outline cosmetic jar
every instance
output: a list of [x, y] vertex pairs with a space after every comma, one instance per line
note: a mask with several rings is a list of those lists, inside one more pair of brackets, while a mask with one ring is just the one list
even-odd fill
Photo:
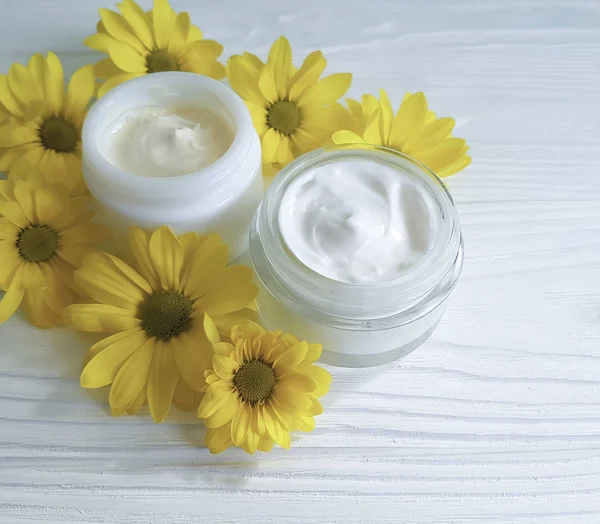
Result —
[[[83, 173], [90, 192], [96, 201], [101, 219], [122, 238], [130, 226], [135, 225], [144, 229], [153, 229], [164, 224], [178, 234], [189, 232], [208, 233], [219, 233], [230, 249], [230, 258], [234, 258], [247, 250], [249, 225], [263, 193], [260, 143], [247, 108], [241, 99], [226, 85], [205, 76], [182, 72], [164, 72], [142, 76], [116, 87], [96, 102], [87, 115], [82, 131]], [[209, 165], [195, 172], [166, 177], [139, 176], [121, 169], [107, 160], [108, 141], [118, 122], [127, 114], [143, 108], [165, 108], [182, 106], [210, 110], [231, 133], [232, 142], [226, 152]]]
[[[418, 162], [396, 151], [372, 146], [343, 145], [327, 147], [302, 156], [287, 166], [275, 177], [254, 217], [250, 237], [250, 255], [260, 290], [256, 305], [263, 325], [270, 329], [277, 329], [323, 345], [322, 361], [329, 364], [351, 367], [375, 366], [397, 359], [413, 351], [429, 337], [440, 321], [448, 299], [460, 275], [463, 259], [463, 245], [457, 210], [446, 187], [434, 173]], [[330, 278], [313, 270], [301, 261], [287, 243], [281, 227], [280, 212], [286, 193], [298, 178], [323, 166], [350, 165], [354, 162], [367, 163], [375, 169], [396, 170], [426, 197], [434, 228], [429, 248], [422, 258], [408, 270], [390, 280], [356, 284]]]

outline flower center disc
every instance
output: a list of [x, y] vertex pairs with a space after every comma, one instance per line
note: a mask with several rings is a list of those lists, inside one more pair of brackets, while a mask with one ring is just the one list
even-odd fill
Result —
[[300, 111], [294, 103], [287, 101], [277, 101], [269, 109], [267, 115], [267, 121], [269, 126], [286, 135], [292, 134], [298, 127], [300, 123], [301, 117]]
[[179, 65], [177, 59], [175, 58], [165, 50], [157, 50], [152, 52], [147, 56], [146, 65], [148, 73], [152, 73], [170, 71], [179, 71]]
[[186, 331], [191, 321], [190, 316], [192, 312], [192, 302], [180, 293], [171, 291], [156, 291], [145, 299], [140, 308], [141, 325], [148, 335], [166, 341]]
[[73, 152], [78, 140], [78, 134], [74, 125], [68, 120], [61, 118], [51, 118], [43, 122], [39, 132], [41, 140], [46, 149], [51, 149], [60, 152], [66, 153]]
[[38, 225], [23, 229], [19, 235], [17, 241], [17, 246], [20, 256], [25, 260], [29, 262], [44, 262], [50, 259], [55, 253], [58, 246], [58, 236], [56, 232], [47, 226], [43, 225]]
[[271, 367], [259, 360], [254, 360], [245, 363], [236, 373], [233, 379], [234, 385], [244, 401], [252, 403], [265, 400], [269, 397], [276, 382], [275, 376]]

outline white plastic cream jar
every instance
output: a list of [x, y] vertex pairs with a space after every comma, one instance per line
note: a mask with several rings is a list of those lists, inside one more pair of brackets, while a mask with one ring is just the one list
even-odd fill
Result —
[[[305, 339], [323, 344], [323, 360], [334, 365], [357, 367], [379, 365], [401, 357], [414, 350], [428, 338], [440, 321], [449, 295], [456, 284], [462, 268], [463, 246], [457, 211], [445, 186], [432, 172], [411, 158], [391, 150], [367, 146], [332, 146], [304, 155], [286, 167], [276, 176], [254, 218], [250, 238], [250, 253], [260, 288], [257, 304], [262, 322], [270, 329], [280, 329]], [[345, 173], [358, 177], [363, 172], [374, 175], [365, 187], [373, 189], [357, 198], [355, 193], [365, 190], [342, 178], [332, 179]], [[378, 172], [391, 180], [388, 189], [379, 186]], [[383, 251], [389, 244], [393, 250], [391, 258]], [[395, 185], [401, 186], [405, 196], [400, 198]], [[413, 219], [424, 221], [426, 225], [411, 223]], [[381, 233], [382, 228], [392, 230], [390, 235]], [[331, 182], [322, 178], [323, 172], [332, 178]]]
[[[110, 91], [92, 107], [84, 123], [82, 136], [83, 152], [83, 173], [90, 192], [97, 202], [102, 218], [121, 236], [131, 224], [150, 230], [164, 224], [179, 234], [192, 231], [201, 233], [218, 232], [230, 248], [230, 257], [235, 258], [247, 249], [249, 224], [262, 196], [261, 146], [249, 113], [242, 100], [227, 86], [208, 77], [185, 72], [164, 72], [144, 76], [127, 82]], [[209, 111], [214, 125], [220, 126], [231, 142], [225, 152], [197, 171], [181, 174], [177, 170], [169, 177], [162, 173], [143, 176], [118, 166], [114, 161], [115, 139], [121, 139], [123, 122], [142, 112], [152, 112], [153, 107], [158, 114], [168, 113], [171, 108], [198, 109], [200, 113]], [[168, 170], [169, 159], [161, 148], [165, 146], [160, 135], [170, 124], [169, 118], [163, 118], [162, 129], [150, 129], [150, 137], [142, 137], [148, 154], [154, 153], [162, 155], [162, 170]], [[187, 164], [173, 157], [174, 171]], [[130, 133], [149, 130], [132, 125]], [[129, 137], [134, 148], [139, 146], [138, 137]], [[182, 154], [188, 152], [180, 147], [171, 149]], [[121, 156], [127, 153], [127, 148], [121, 148]], [[144, 154], [143, 148], [131, 154]]]

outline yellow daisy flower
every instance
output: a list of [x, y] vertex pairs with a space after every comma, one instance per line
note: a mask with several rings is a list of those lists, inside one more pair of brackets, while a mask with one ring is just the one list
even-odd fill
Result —
[[191, 24], [188, 12], [174, 13], [167, 0], [154, 0], [154, 8], [146, 13], [134, 0], [124, 0], [118, 7], [122, 14], [106, 9], [100, 9], [101, 22], [98, 26], [98, 32], [84, 40], [84, 45], [108, 55], [108, 58], [99, 61], [94, 68], [97, 77], [106, 79], [98, 91], [99, 98], [117, 85], [136, 77], [151, 73], [167, 71], [187, 71], [219, 79], [225, 77], [225, 68], [217, 59], [222, 54], [223, 46], [214, 40], [205, 40], [199, 28]]
[[275, 442], [287, 449], [290, 445], [290, 432], [295, 430], [310, 431], [314, 429], [314, 416], [323, 412], [318, 398], [328, 392], [332, 376], [325, 370], [312, 364], [321, 356], [321, 345], [308, 343], [278, 332], [267, 332], [259, 326], [247, 324], [233, 327], [231, 335], [232, 344], [225, 342], [216, 343], [212, 368], [206, 371], [205, 394], [198, 409], [198, 416], [204, 419], [207, 427], [206, 442], [211, 452], [219, 453], [231, 446], [240, 446], [247, 452], [252, 454], [257, 450], [270, 451]]
[[252, 270], [240, 265], [227, 267], [228, 249], [216, 234], [198, 239], [194, 233], [178, 238], [164, 225], [149, 235], [137, 228], [130, 229], [129, 243], [134, 259], [131, 265], [110, 254], [100, 252], [89, 255], [75, 275], [75, 281], [81, 291], [96, 303], [72, 305], [65, 310], [65, 315], [76, 328], [82, 331], [107, 333], [111, 335], [90, 347], [89, 359], [82, 372], [80, 381], [83, 388], [98, 388], [111, 384], [109, 402], [114, 416], [137, 411], [147, 397], [151, 414], [156, 422], [161, 422], [169, 412], [174, 396], [184, 404], [192, 404], [205, 383], [203, 374], [212, 361], [213, 346], [220, 338], [215, 322], [225, 329], [244, 316], [244, 307], [257, 296], [257, 287], [251, 282]]
[[73, 302], [72, 277], [74, 270], [79, 267], [84, 256], [94, 249], [94, 244], [106, 236], [105, 227], [88, 221], [95, 215], [87, 209], [88, 199], [81, 197], [70, 197], [67, 188], [62, 185], [51, 183], [40, 173], [31, 169], [27, 172], [17, 172], [16, 180], [0, 181], [0, 289], [7, 291], [0, 303], [0, 323], [5, 322], [22, 304], [31, 323], [43, 328], [62, 324], [62, 309]]
[[0, 171], [9, 172], [21, 161], [27, 166], [37, 166], [39, 170], [53, 181], [58, 181], [66, 185], [72, 193], [81, 194], [86, 190], [81, 171], [81, 130], [88, 106], [96, 88], [92, 66], [85, 66], [74, 73], [65, 92], [62, 64], [52, 51], [45, 59], [40, 53], [32, 56], [27, 67], [16, 63], [11, 66], [8, 75], [0, 75], [0, 114], [4, 113], [5, 119], [0, 126]]
[[285, 165], [297, 156], [322, 146], [330, 139], [333, 132], [339, 128], [340, 118], [344, 116], [344, 109], [336, 102], [349, 88], [352, 77], [350, 73], [339, 73], [320, 79], [327, 62], [321, 52], [317, 51], [307, 56], [299, 70], [295, 69], [292, 63], [292, 51], [289, 43], [283, 35], [272, 45], [266, 65], [254, 54], [233, 55], [227, 63], [227, 75], [231, 86], [246, 103], [262, 143], [263, 163], [267, 164], [276, 163]]
[[428, 109], [427, 101], [423, 93], [407, 94], [395, 116], [385, 90], [380, 89], [380, 101], [372, 95], [364, 95], [361, 103], [351, 99], [347, 99], [349, 110], [346, 117], [346, 126], [332, 136], [335, 144], [347, 144], [364, 143], [388, 147], [399, 151], [417, 160], [427, 166], [441, 178], [454, 174], [471, 164], [471, 157], [467, 155], [468, 147], [464, 139], [454, 138], [451, 134], [456, 121], [450, 117], [437, 118], [435, 113]]

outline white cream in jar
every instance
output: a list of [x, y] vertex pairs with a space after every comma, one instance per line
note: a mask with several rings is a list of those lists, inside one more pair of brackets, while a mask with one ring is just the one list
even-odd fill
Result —
[[193, 106], [173, 107], [162, 107], [150, 106], [133, 110], [122, 115], [115, 123], [115, 127], [107, 137], [104, 154], [109, 162], [121, 169], [140, 176], [155, 177], [171, 177], [191, 173], [205, 168], [220, 158], [232, 144], [233, 132], [218, 116], [208, 109]]
[[335, 280], [356, 284], [393, 280], [409, 271], [426, 256], [433, 243], [437, 226], [431, 198], [407, 173], [368, 161], [355, 160], [338, 162], [313, 168], [292, 181], [284, 193], [280, 208], [279, 218], [281, 233], [287, 245], [299, 260], [317, 273]]
[[133, 224], [148, 230], [166, 224], [178, 234], [218, 232], [230, 248], [230, 259], [239, 256], [247, 249], [249, 224], [263, 194], [261, 147], [249, 113], [243, 101], [226, 85], [205, 76], [181, 72], [164, 72], [142, 76], [119, 85], [96, 102], [87, 115], [82, 132], [82, 164], [84, 177], [91, 193], [97, 202], [101, 218], [114, 229], [116, 242], [125, 247], [126, 230]]
[[274, 180], [254, 218], [250, 243], [250, 253], [259, 283], [258, 311], [264, 324], [270, 329], [280, 329], [323, 345], [323, 361], [337, 365], [362, 367], [381, 364], [405, 355], [423, 343], [439, 323], [448, 297], [457, 282], [463, 261], [462, 240], [456, 209], [443, 183], [431, 172], [417, 162], [403, 155], [383, 148], [352, 146], [334, 146], [305, 155], [282, 170]]

